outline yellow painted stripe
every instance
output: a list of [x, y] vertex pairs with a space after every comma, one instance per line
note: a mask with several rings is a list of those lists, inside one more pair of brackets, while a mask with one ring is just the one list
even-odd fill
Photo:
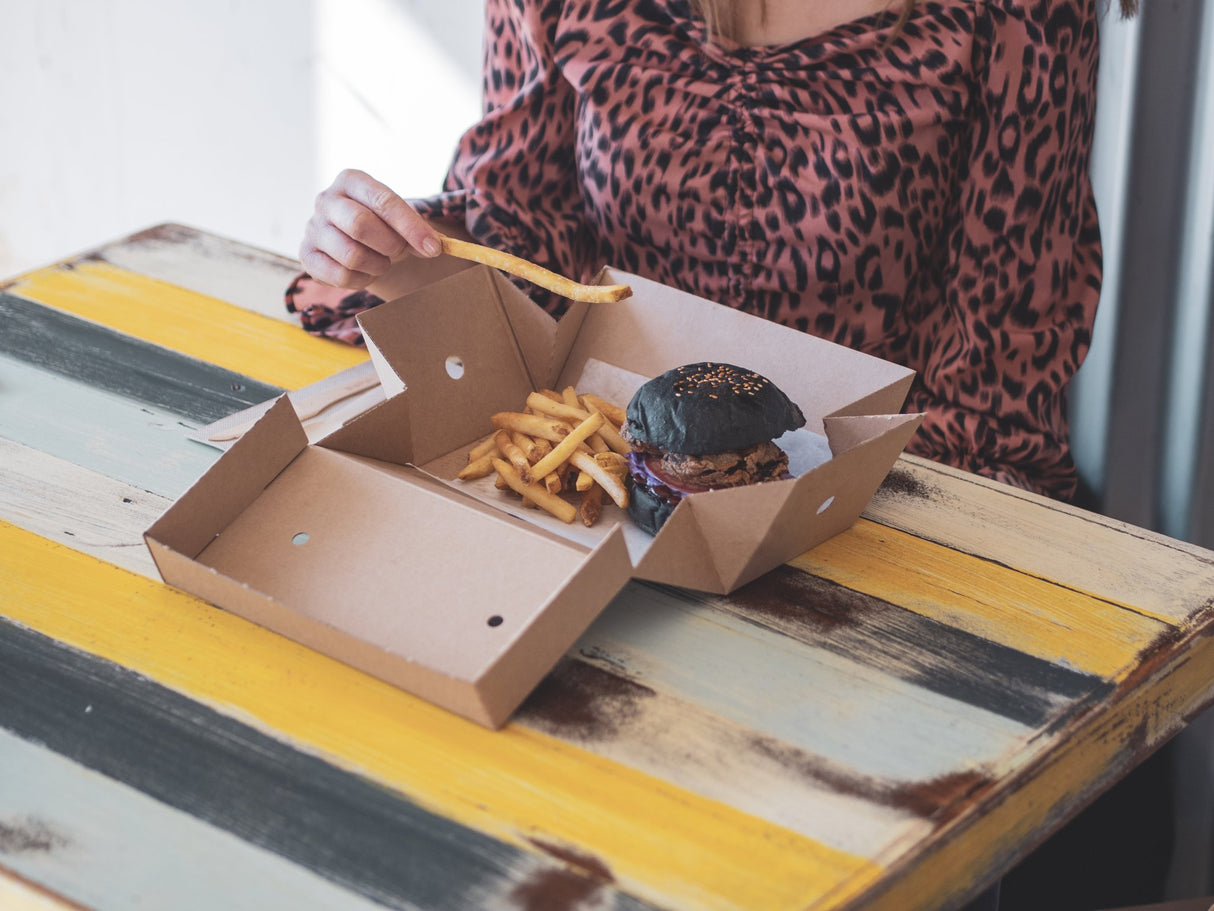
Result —
[[70, 902], [40, 887], [27, 882], [7, 870], [0, 868], [0, 909], [7, 911], [77, 911], [83, 907]]
[[286, 389], [298, 389], [366, 360], [365, 349], [310, 336], [298, 327], [178, 286], [116, 267], [103, 261], [82, 261], [70, 266], [49, 267], [20, 277], [7, 288], [9, 292], [73, 314], [143, 340]]
[[1072, 668], [1115, 680], [1126, 672], [1137, 654], [1169, 626], [1163, 622], [1104, 600], [1045, 581], [862, 518], [855, 526], [792, 561], [799, 568], [888, 601], [938, 621], [1056, 663], [1066, 662]]
[[831, 893], [831, 903], [873, 884], [881, 873], [877, 865], [519, 725], [491, 732], [174, 589], [0, 521], [0, 575], [5, 593], [2, 611], [16, 621], [74, 647], [93, 653], [276, 733], [343, 766], [371, 776], [441, 815], [533, 851], [532, 839], [569, 846], [607, 863], [619, 887], [650, 902], [694, 908], [793, 909], [813, 906], [819, 897]]

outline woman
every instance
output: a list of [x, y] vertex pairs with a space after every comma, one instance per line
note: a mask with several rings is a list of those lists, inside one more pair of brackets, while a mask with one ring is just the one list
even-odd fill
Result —
[[[461, 139], [442, 195], [410, 205], [365, 174], [345, 171], [319, 198], [300, 251], [303, 266], [318, 281], [345, 289], [364, 287], [406, 252], [430, 257], [438, 251], [428, 220], [580, 278], [613, 264], [917, 369], [908, 407], [929, 415], [910, 451], [1056, 497], [1071, 498], [1076, 487], [1063, 392], [1087, 350], [1101, 279], [1100, 237], [1087, 173], [1095, 106], [1098, 0], [859, 0], [814, 4], [798, 0], [716, 0], [709, 11], [720, 28], [714, 34], [692, 0], [529, 2], [490, 1], [483, 119]], [[311, 305], [320, 288], [303, 280], [290, 299], [312, 330], [350, 335], [349, 313]], [[348, 308], [375, 302], [355, 295]]]
[[[300, 251], [307, 275], [293, 285], [288, 300], [311, 331], [358, 341], [351, 315], [377, 299], [325, 288], [363, 289], [404, 255], [436, 256], [435, 226], [529, 258], [581, 280], [608, 263], [912, 367], [918, 376], [907, 407], [928, 413], [910, 451], [1051, 496], [1070, 499], [1076, 487], [1063, 394], [1088, 347], [1101, 281], [1101, 245], [1088, 171], [1094, 122], [1099, 0], [700, 0], [488, 0], [484, 117], [460, 141], [442, 195], [409, 204], [369, 176], [348, 170], [319, 196]], [[1013, 878], [1019, 907], [1045, 908], [1065, 893], [1048, 877]], [[1097, 878], [1112, 884], [1117, 865], [1103, 864]], [[1137, 0], [1120, 0], [1123, 15], [1132, 15]], [[563, 302], [536, 296], [555, 313]], [[1091, 848], [1099, 831], [1077, 837]]]

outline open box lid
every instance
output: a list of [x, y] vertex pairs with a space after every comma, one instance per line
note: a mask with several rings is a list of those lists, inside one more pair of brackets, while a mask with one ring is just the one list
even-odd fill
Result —
[[[627, 581], [632, 571], [621, 535], [611, 533], [593, 551], [553, 536], [451, 490], [410, 467], [319, 444], [311, 445], [285, 396], [146, 532], [145, 540], [165, 581], [489, 727], [499, 726]], [[401, 441], [372, 439], [408, 425], [407, 400], [390, 399], [366, 416], [379, 432], [344, 434], [355, 442], [394, 451]]]
[[[853, 524], [922, 420], [922, 415], [898, 414], [914, 376], [912, 370], [625, 272], [605, 268], [599, 281], [631, 285], [633, 296], [617, 303], [572, 303], [560, 321], [550, 317], [500, 274], [480, 265], [359, 315], [359, 321], [382, 383], [390, 395], [405, 390], [412, 401], [411, 449], [416, 465], [459, 488], [465, 486], [453, 480], [468, 447], [489, 433], [489, 414], [518, 410], [533, 389], [573, 387], [626, 404], [640, 383], [676, 365], [701, 361], [730, 362], [766, 375], [799, 405], [807, 418], [807, 428], [779, 441], [788, 450], [815, 436], [827, 441], [829, 458], [796, 471], [797, 480], [706, 492], [684, 500], [655, 538], [623, 519], [635, 577], [725, 594]], [[526, 521], [593, 546], [598, 533], [568, 526], [532, 509]], [[510, 499], [485, 483], [476, 492], [486, 502], [502, 505]]]

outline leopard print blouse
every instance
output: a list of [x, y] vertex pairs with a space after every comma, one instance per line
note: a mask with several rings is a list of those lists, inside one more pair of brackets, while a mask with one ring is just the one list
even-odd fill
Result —
[[1100, 240], [1088, 169], [1093, 127], [1098, 35], [1097, 0], [922, 0], [896, 35], [897, 6], [797, 42], [760, 48], [710, 40], [688, 0], [489, 0], [484, 117], [459, 142], [443, 195], [417, 204], [425, 212], [461, 218], [476, 238], [585, 280], [607, 263], [911, 367], [918, 373], [907, 407], [928, 414], [909, 451], [1053, 496], [1070, 498], [1076, 484], [1063, 393], [1088, 348], [1101, 280]]

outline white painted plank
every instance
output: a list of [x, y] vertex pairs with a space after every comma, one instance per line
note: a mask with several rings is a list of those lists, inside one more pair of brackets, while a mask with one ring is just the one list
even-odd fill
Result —
[[170, 505], [171, 500], [12, 441], [0, 437], [0, 515], [7, 521], [41, 536], [142, 575], [158, 578], [154, 563], [142, 539], [142, 532]]
[[198, 426], [168, 412], [128, 400], [108, 392], [83, 385], [0, 354], [0, 437], [53, 454], [70, 462], [161, 495], [175, 498], [187, 489], [220, 455], [216, 450], [187, 438]]
[[211, 234], [198, 232], [181, 226], [167, 225], [140, 234], [129, 240], [108, 245], [100, 251], [105, 260], [116, 266], [231, 303], [260, 314], [298, 325], [298, 316], [288, 313], [284, 305], [284, 294], [291, 280], [301, 270], [298, 262]]
[[1119, 603], [1128, 604], [1145, 613], [1180, 624], [1207, 605], [1214, 588], [1214, 552], [1210, 550], [918, 458], [904, 455], [886, 485], [876, 495], [864, 512], [867, 518], [967, 553]]
[[8, 851], [0, 852], [0, 863], [25, 878], [88, 907], [98, 909], [204, 911], [220, 908], [233, 911], [279, 908], [354, 911], [381, 907], [269, 852], [40, 747], [0, 729], [0, 822], [8, 831], [28, 833], [25, 851], [15, 836]]
[[899, 782], [922, 782], [999, 766], [1026, 744], [1034, 729], [950, 698], [930, 692], [868, 667], [649, 586], [631, 586], [601, 615], [577, 644], [582, 653], [601, 653], [632, 678], [652, 688], [677, 694], [741, 725], [761, 731], [860, 776]]

